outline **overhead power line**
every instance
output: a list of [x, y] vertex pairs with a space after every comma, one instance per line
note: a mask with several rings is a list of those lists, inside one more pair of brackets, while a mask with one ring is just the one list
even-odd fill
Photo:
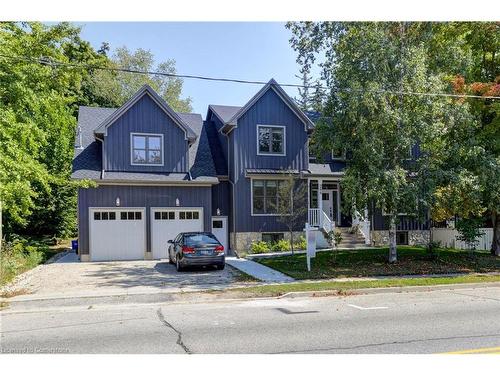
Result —
[[[89, 69], [129, 73], [134, 74], [163, 76], [175, 78], [194, 79], [209, 81], [226, 82], [243, 84], [266, 85], [267, 81], [237, 79], [194, 75], [181, 74], [156, 71], [147, 71], [116, 67], [103, 66], [88, 64], [64, 62], [58, 61], [48, 57], [34, 58], [26, 56], [15, 56], [0, 54], [0, 57], [15, 60], [55, 67], [67, 67]], [[455, 94], [439, 92], [435, 93], [429, 92], [421, 92], [405, 91], [354, 89], [343, 90], [337, 89], [336, 92], [347, 93], [369, 93], [380, 94], [403, 95], [462, 98], [483, 99], [488, 99], [499, 100], [500, 96], [487, 96], [463, 94]], [[315, 89], [328, 90], [328, 88], [318, 85], [306, 85], [286, 83], [280, 83], [280, 86], [285, 87]]]

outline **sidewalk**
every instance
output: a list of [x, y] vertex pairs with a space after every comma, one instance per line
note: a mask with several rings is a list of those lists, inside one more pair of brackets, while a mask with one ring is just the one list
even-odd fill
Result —
[[295, 281], [295, 279], [280, 272], [258, 263], [248, 259], [232, 257], [226, 257], [226, 263], [235, 268], [251, 276], [264, 282], [275, 283], [287, 283]]

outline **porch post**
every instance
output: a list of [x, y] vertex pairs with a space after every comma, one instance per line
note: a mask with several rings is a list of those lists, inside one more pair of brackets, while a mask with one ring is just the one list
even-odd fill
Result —
[[319, 226], [322, 226], [323, 222], [322, 224], [322, 193], [321, 195], [322, 187], [322, 179], [318, 179], [317, 200], [318, 198], [318, 210], [319, 208], [318, 216]]
[[311, 224], [310, 215], [310, 207], [311, 209], [310, 202], [310, 180], [311, 179], [307, 178], [307, 223]]

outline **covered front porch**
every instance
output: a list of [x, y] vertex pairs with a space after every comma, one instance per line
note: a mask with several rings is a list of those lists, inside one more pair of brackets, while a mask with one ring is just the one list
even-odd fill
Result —
[[365, 244], [370, 244], [370, 223], [367, 210], [360, 213], [354, 209], [354, 215], [351, 215], [351, 211], [342, 207], [342, 193], [340, 183], [340, 178], [332, 178], [310, 177], [307, 182], [308, 190], [308, 222], [309, 226], [327, 233], [338, 227], [347, 229], [352, 228], [359, 231], [365, 240]]
[[332, 228], [351, 225], [350, 215], [346, 215], [342, 212], [340, 184], [338, 179], [308, 178], [308, 222], [311, 227], [321, 227], [325, 225]]

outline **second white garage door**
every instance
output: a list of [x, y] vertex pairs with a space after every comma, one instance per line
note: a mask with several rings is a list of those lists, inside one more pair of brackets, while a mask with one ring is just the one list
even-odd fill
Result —
[[119, 209], [111, 208], [107, 209], [100, 208], [98, 209], [90, 209], [90, 253], [91, 261], [124, 260], [133, 260], [144, 259], [146, 243], [145, 232], [145, 217], [143, 208], [135, 208]]
[[168, 240], [174, 239], [178, 234], [182, 232], [203, 231], [203, 208], [179, 208], [151, 208], [151, 237], [152, 253], [153, 259], [167, 259]]

